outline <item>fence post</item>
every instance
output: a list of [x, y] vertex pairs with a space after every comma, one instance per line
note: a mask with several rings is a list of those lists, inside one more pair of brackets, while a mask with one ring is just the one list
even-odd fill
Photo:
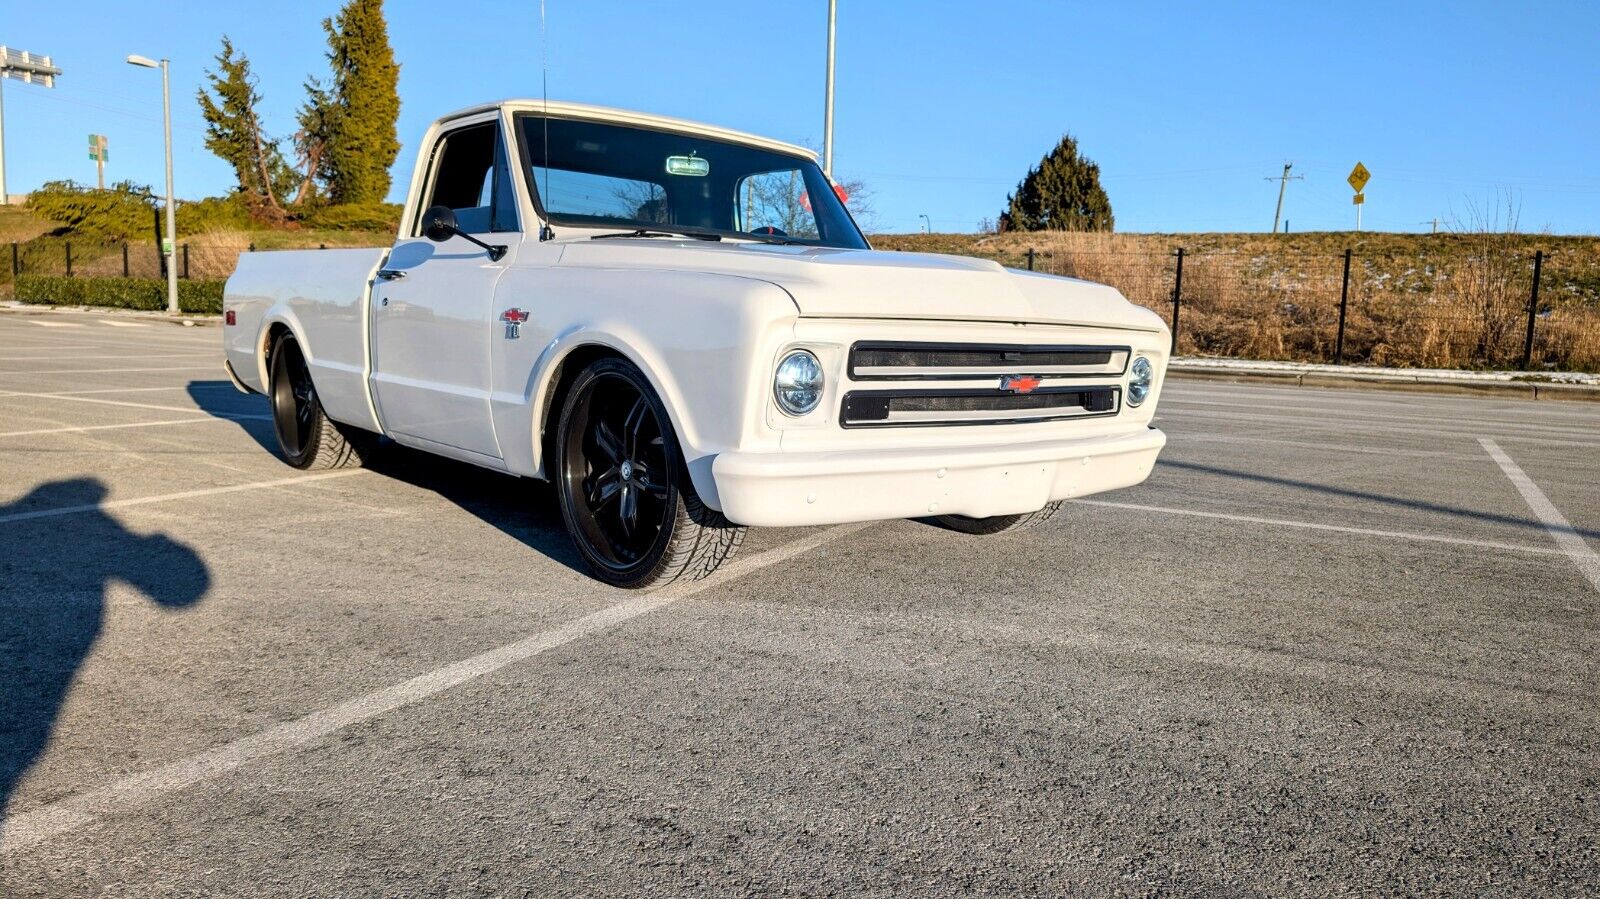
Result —
[[1543, 254], [1541, 250], [1537, 250], [1535, 256], [1531, 290], [1528, 308], [1528, 315], [1521, 369], [1526, 370], [1530, 369], [1534, 338], [1534, 332], [1538, 306], [1538, 299], [1541, 276]]
[[1352, 250], [1347, 248], [1344, 255], [1343, 273], [1337, 331], [1334, 364], [1338, 365], [1343, 364], [1343, 352], [1345, 335], [1348, 300], [1348, 293], [1352, 255]]
[[1175, 280], [1173, 292], [1173, 307], [1171, 333], [1171, 355], [1176, 355], [1178, 345], [1179, 327], [1179, 317], [1181, 302], [1181, 292], [1183, 265], [1185, 254], [1184, 248], [1180, 247], [1176, 253], [1177, 262]]
[[20, 274], [20, 261], [19, 244], [16, 242], [11, 242], [11, 266], [13, 279]]
[[65, 275], [72, 278], [72, 254], [70, 241], [64, 242], [65, 256]]
[[182, 246], [182, 262], [181, 277], [186, 280], [190, 278], [189, 255], [189, 245], [185, 242]]
[[1030, 272], [1035, 270], [1035, 250], [1031, 247], [1026, 251], [1027, 268]]
[[255, 245], [252, 241], [248, 247], [248, 252], [255, 252], [256, 248]]
[[125, 240], [121, 247], [122, 259], [122, 276], [127, 279], [130, 275], [129, 252], [128, 245]]

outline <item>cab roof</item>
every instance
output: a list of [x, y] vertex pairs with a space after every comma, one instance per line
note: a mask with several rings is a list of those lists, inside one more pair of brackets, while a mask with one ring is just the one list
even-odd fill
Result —
[[442, 124], [457, 119], [502, 109], [515, 113], [548, 113], [550, 117], [610, 122], [639, 127], [690, 133], [757, 147], [816, 160], [818, 153], [806, 147], [704, 123], [609, 107], [552, 100], [528, 99], [508, 99], [459, 109], [440, 118], [437, 123]]

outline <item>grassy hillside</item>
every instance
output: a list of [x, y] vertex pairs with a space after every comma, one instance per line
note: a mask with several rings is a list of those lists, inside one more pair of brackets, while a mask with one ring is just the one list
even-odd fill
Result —
[[914, 234], [873, 236], [878, 249], [949, 253], [982, 257], [1023, 269], [1032, 248], [1035, 270], [1107, 283], [1171, 321], [1177, 248], [1185, 249], [1178, 348], [1181, 353], [1330, 362], [1335, 354], [1345, 249], [1352, 251], [1344, 360], [1387, 365], [1504, 368], [1521, 364], [1536, 251], [1543, 251], [1532, 363], [1535, 368], [1600, 370], [1600, 238], [1492, 233], [1408, 234], [1338, 232], [1289, 234], [1075, 234], [1038, 232], [997, 235]]

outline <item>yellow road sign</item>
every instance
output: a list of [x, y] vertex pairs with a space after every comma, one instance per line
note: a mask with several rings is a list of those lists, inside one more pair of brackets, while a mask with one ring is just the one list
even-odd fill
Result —
[[[1368, 182], [1370, 178], [1370, 173], [1362, 163], [1358, 161], [1348, 177], [1347, 181], [1358, 195], [1363, 191], [1364, 187]], [[1357, 199], [1357, 203], [1362, 202]]]
[[1364, 193], [1356, 193], [1353, 198], [1353, 204], [1358, 205], [1362, 205], [1364, 202]]

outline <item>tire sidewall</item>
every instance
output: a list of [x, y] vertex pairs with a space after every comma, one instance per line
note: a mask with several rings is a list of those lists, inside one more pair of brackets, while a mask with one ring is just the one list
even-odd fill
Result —
[[[315, 396], [313, 384], [313, 401], [319, 404], [313, 411], [309, 425], [310, 433], [304, 436], [305, 452], [296, 452], [286, 443], [280, 418], [281, 413], [278, 400], [279, 381], [288, 377], [288, 358], [285, 351], [291, 348], [300, 356], [301, 364], [305, 364], [304, 355], [293, 335], [286, 332], [275, 341], [271, 359], [269, 391], [273, 414], [274, 433], [281, 455], [287, 463], [296, 468], [308, 468], [315, 460], [320, 441], [320, 430], [324, 425], [320, 402]], [[290, 414], [295, 414], [291, 403]]]

